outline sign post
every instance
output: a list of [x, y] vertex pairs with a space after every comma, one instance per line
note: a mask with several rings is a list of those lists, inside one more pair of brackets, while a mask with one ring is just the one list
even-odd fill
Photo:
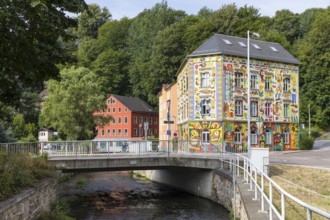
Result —
[[147, 135], [148, 127], [148, 123], [146, 120], [144, 123], [144, 128], [145, 138], [145, 142], [147, 139]]

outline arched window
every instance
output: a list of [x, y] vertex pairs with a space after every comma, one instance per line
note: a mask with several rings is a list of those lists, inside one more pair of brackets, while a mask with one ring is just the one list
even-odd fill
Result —
[[241, 143], [242, 135], [242, 134], [239, 128], [236, 128], [235, 131], [235, 142], [237, 142]]
[[254, 131], [251, 131], [251, 135], [250, 133], [251, 137], [251, 144], [257, 144], [257, 136], [256, 131], [252, 130]]
[[270, 130], [268, 129], [266, 129], [265, 132], [265, 144], [272, 144], [272, 134]]

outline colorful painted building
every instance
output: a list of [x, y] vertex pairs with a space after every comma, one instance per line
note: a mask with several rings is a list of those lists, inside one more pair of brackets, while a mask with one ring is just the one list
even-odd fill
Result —
[[274, 150], [281, 150], [298, 149], [299, 97], [299, 61], [295, 58], [279, 44], [255, 40], [250, 40], [250, 109], [248, 109], [247, 90], [247, 39], [219, 34], [215, 34], [189, 55], [178, 71], [177, 79], [178, 87], [178, 122], [180, 139], [189, 141], [191, 149], [198, 151], [217, 152], [226, 146], [227, 150], [231, 148], [247, 149], [247, 115], [249, 110], [251, 115], [251, 147], [268, 147]]
[[[100, 111], [95, 112], [94, 115], [101, 114], [104, 116], [111, 116], [112, 120], [107, 124], [103, 126], [97, 126], [97, 135], [94, 140], [142, 140], [144, 136], [151, 137], [158, 137], [159, 132], [158, 117], [158, 112], [147, 103], [139, 98], [135, 97], [128, 97], [116, 95], [110, 95], [106, 101], [106, 108]], [[148, 125], [147, 133], [145, 134], [144, 125], [146, 121]]]

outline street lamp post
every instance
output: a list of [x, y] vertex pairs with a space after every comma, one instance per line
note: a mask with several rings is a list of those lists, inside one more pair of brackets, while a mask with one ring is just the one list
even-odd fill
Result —
[[169, 156], [170, 144], [171, 131], [170, 128], [170, 111], [171, 101], [169, 98], [167, 101], [167, 108], [168, 106], [167, 114], [168, 130], [167, 129], [168, 141], [168, 154]]
[[[250, 67], [250, 33], [251, 32], [247, 31], [247, 65], [248, 79], [247, 88], [248, 86], [247, 93], [248, 93], [247, 96], [248, 102], [247, 107], [248, 111], [247, 116], [248, 138], [248, 157], [250, 160], [251, 156], [251, 135], [251, 128], [250, 123], [251, 125], [251, 120], [250, 111], [251, 113], [250, 104]], [[258, 33], [256, 33], [252, 32], [252, 35], [258, 37], [258, 38], [260, 37]]]

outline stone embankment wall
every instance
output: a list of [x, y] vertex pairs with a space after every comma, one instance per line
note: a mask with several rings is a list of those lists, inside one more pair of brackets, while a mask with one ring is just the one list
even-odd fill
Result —
[[[150, 180], [176, 188], [180, 190], [188, 192], [193, 194], [199, 196], [209, 199], [224, 206], [226, 209], [231, 210], [233, 206], [232, 205], [234, 201], [232, 175], [226, 171], [220, 170], [195, 169], [178, 167], [178, 168], [167, 170], [157, 170], [139, 171], [135, 171], [145, 176]], [[241, 220], [247, 220], [248, 218], [243, 202], [240, 195], [240, 190], [236, 185], [236, 205], [237, 217], [239, 215]]]
[[50, 211], [51, 204], [55, 202], [57, 198], [58, 189], [58, 185], [57, 180], [53, 179], [47, 179], [42, 182], [31, 189], [25, 190], [21, 193], [10, 198], [4, 201], [0, 202], [0, 220], [26, 220], [35, 219], [39, 215], [41, 211]]

